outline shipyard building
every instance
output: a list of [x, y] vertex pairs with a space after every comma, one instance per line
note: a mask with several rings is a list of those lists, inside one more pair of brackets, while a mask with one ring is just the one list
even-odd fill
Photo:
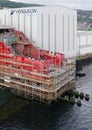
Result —
[[0, 21], [1, 25], [6, 25], [14, 27], [18, 30], [24, 32], [30, 41], [39, 47], [47, 50], [59, 52], [63, 53], [65, 56], [66, 57], [75, 57], [77, 52], [78, 47], [77, 44], [77, 11], [69, 8], [67, 8], [60, 6], [51, 6], [47, 7], [43, 6], [43, 7], [22, 8], [0, 10]]

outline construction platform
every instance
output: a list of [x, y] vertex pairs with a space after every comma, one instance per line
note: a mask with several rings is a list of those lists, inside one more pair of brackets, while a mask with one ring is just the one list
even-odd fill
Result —
[[34, 99], [43, 102], [51, 103], [52, 101], [56, 100], [67, 90], [71, 88], [73, 83], [74, 83], [75, 77], [75, 73], [76, 69], [75, 64], [75, 59], [73, 58], [65, 59], [65, 58], [64, 54], [56, 52], [51, 52], [48, 50], [38, 49], [40, 48], [35, 47], [33, 43], [28, 40], [28, 39], [23, 32], [18, 31], [12, 28], [1, 28], [0, 33], [0, 41], [1, 39], [0, 46], [0, 82], [1, 88], [5, 88], [16, 94], [33, 100]]
[[[14, 66], [0, 65], [0, 86], [3, 88], [7, 89], [16, 94], [32, 100], [34, 99], [43, 102], [51, 103], [53, 101], [58, 99], [65, 91], [69, 89], [74, 85], [75, 81], [75, 63], [74, 61], [70, 63], [64, 62], [64, 65], [62, 67], [58, 67], [58, 68], [53, 66], [48, 69], [50, 70], [48, 75], [46, 74], [36, 72], [32, 72], [26, 71], [22, 69], [13, 67]], [[4, 59], [0, 59], [1, 62]], [[14, 64], [18, 64], [17, 62]]]

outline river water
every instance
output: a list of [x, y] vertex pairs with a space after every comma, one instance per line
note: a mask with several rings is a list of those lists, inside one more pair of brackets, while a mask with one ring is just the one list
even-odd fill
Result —
[[37, 103], [31, 102], [24, 107], [17, 111], [17, 112], [10, 116], [6, 119], [1, 122], [0, 123], [0, 130], [92, 130], [92, 64], [89, 65], [84, 67], [82, 71], [86, 73], [86, 76], [84, 77], [78, 78], [76, 84], [76, 89], [82, 92], [86, 93], [90, 95], [90, 101], [86, 102], [88, 101], [83, 100], [82, 102], [82, 106], [80, 107], [76, 106], [78, 105], [71, 106], [70, 104], [64, 103], [60, 101], [53, 105], [48, 107]]

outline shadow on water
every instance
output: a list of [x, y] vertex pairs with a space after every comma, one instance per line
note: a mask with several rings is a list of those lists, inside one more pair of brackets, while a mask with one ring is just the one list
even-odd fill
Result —
[[28, 101], [13, 94], [5, 90], [0, 90], [0, 120], [2, 120], [6, 118], [10, 115], [15, 112], [22, 107], [28, 103]]
[[[15, 128], [18, 130], [22, 129], [23, 130], [24, 127], [24, 130], [52, 130], [54, 128], [59, 127], [56, 125], [60, 122], [58, 121], [62, 122], [62, 124], [65, 122], [67, 114], [69, 115], [67, 116], [71, 116], [71, 114], [73, 107], [71, 105], [64, 103], [60, 101], [59, 102], [50, 106], [46, 106], [33, 102], [29, 102], [31, 103], [27, 105], [20, 110], [15, 113], [17, 114], [14, 114], [7, 119], [0, 123], [4, 125], [4, 127], [6, 127], [10, 129], [8, 130], [13, 130]], [[5, 121], [5, 125], [4, 123]]]

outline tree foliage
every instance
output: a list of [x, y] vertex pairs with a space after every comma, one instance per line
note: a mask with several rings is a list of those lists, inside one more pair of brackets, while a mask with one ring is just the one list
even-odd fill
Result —
[[40, 6], [42, 5], [34, 4], [27, 4], [19, 2], [14, 2], [7, 0], [0, 0], [0, 8], [16, 8], [27, 7], [36, 6]]

